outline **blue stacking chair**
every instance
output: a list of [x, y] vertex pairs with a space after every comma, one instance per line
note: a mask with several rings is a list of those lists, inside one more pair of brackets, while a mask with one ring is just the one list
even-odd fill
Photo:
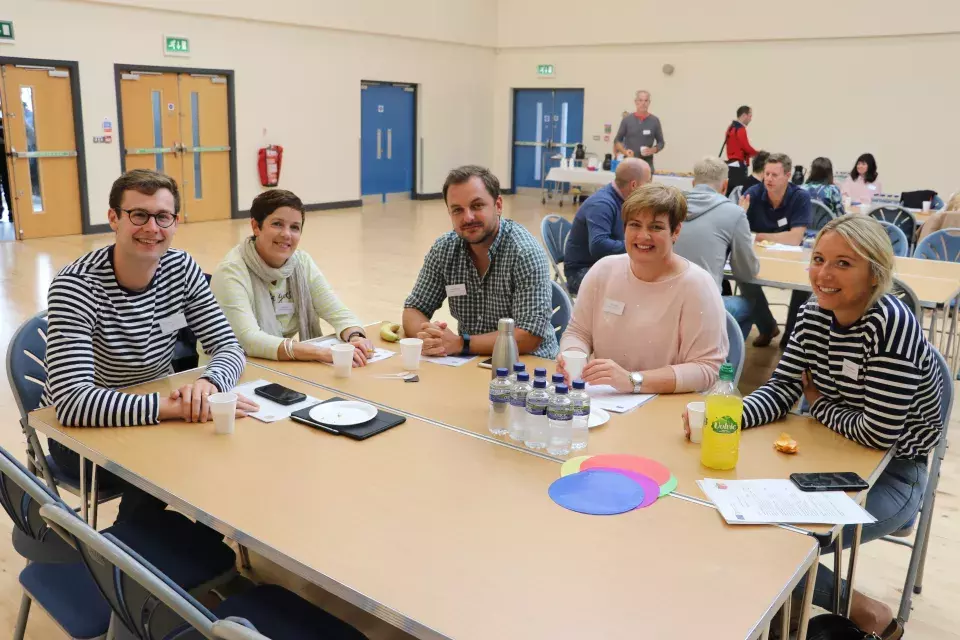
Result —
[[828, 223], [836, 217], [833, 211], [822, 202], [815, 199], [811, 199], [812, 211], [812, 222], [808, 232], [813, 231], [815, 235]]
[[551, 321], [558, 343], [566, 328], [572, 317], [573, 311], [573, 306], [569, 297], [566, 291], [561, 285], [554, 281], [551, 285], [552, 298], [551, 303], [552, 314]]
[[745, 341], [738, 323], [730, 313], [726, 311], [726, 327], [728, 335], [729, 349], [727, 360], [735, 367], [735, 385], [739, 382], [745, 362]]
[[900, 228], [892, 223], [881, 220], [879, 222], [884, 228], [891, 242], [895, 255], [899, 257], [905, 257], [909, 256], [910, 248], [910, 243], [908, 238]]
[[[61, 470], [50, 455], [45, 454], [35, 430], [29, 425], [28, 414], [41, 406], [41, 399], [47, 376], [45, 365], [47, 325], [46, 310], [25, 321], [15, 333], [7, 348], [7, 371], [9, 383], [20, 413], [20, 424], [27, 440], [28, 468], [46, 481], [49, 487], [56, 493], [59, 486], [89, 504], [89, 496], [96, 496], [92, 503], [97, 504], [116, 498], [121, 493], [115, 489], [101, 489], [94, 483], [82, 483], [81, 478]], [[88, 496], [81, 495], [81, 484], [87, 484]], [[93, 509], [92, 525], [96, 526], [96, 509]]]
[[882, 205], [872, 208], [868, 213], [869, 216], [880, 221], [890, 222], [901, 229], [912, 247], [918, 225], [914, 214], [905, 208], [898, 205]]
[[924, 238], [918, 245], [914, 253], [914, 258], [955, 262], [960, 262], [960, 228], [948, 228], [934, 232]]
[[262, 585], [228, 598], [209, 611], [159, 569], [109, 532], [99, 533], [59, 505], [47, 503], [38, 513], [59, 534], [78, 550], [89, 579], [104, 599], [113, 615], [114, 631], [124, 630], [141, 640], [157, 640], [197, 638], [241, 638], [253, 640], [286, 639], [362, 640], [366, 637], [356, 629], [287, 590], [275, 585]]
[[563, 261], [565, 244], [573, 224], [566, 219], [556, 214], [550, 214], [541, 221], [541, 233], [544, 244], [547, 250], [547, 254], [554, 272], [554, 280], [566, 287], [566, 282], [559, 266]]

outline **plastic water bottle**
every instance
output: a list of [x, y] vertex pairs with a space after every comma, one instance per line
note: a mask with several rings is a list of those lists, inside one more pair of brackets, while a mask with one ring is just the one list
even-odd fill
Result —
[[505, 368], [498, 368], [495, 372], [496, 377], [489, 384], [489, 395], [490, 407], [488, 419], [488, 429], [492, 434], [500, 436], [508, 433], [510, 422], [510, 398], [512, 385], [507, 378], [509, 371]]
[[548, 394], [552, 397], [556, 392], [556, 387], [560, 384], [564, 384], [564, 378], [563, 374], [557, 373], [552, 374], [551, 382], [547, 388]]
[[572, 439], [571, 448], [576, 451], [587, 448], [589, 433], [589, 418], [591, 409], [589, 396], [585, 390], [585, 381], [576, 379], [573, 383], [573, 390], [568, 394], [573, 407], [572, 434]]
[[528, 393], [526, 403], [526, 426], [524, 434], [524, 444], [531, 449], [539, 450], [547, 447], [548, 431], [548, 425], [547, 410], [549, 399], [546, 389], [546, 378], [537, 378], [533, 384], [533, 390]]
[[507, 378], [515, 385], [518, 379], [518, 374], [526, 371], [525, 363], [520, 362], [515, 362], [513, 365], [513, 371]]
[[561, 456], [569, 454], [571, 449], [572, 435], [573, 406], [568, 394], [568, 386], [562, 382], [556, 385], [555, 394], [550, 398], [547, 411], [549, 436], [547, 450], [550, 455]]
[[538, 379], [543, 379], [546, 383], [547, 369], [539, 367], [534, 369], [534, 376], [533, 378], [535, 382]]
[[510, 423], [508, 435], [514, 441], [523, 441], [525, 432], [526, 422], [526, 403], [528, 394], [534, 389], [529, 382], [529, 374], [524, 371], [517, 372], [517, 382], [512, 387], [510, 399]]

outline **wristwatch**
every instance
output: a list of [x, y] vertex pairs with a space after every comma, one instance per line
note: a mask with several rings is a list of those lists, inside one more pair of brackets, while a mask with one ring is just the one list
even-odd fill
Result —
[[366, 336], [363, 332], [359, 331], [352, 331], [347, 337], [345, 341], [346, 342], [350, 342], [354, 336], [359, 336], [365, 340]]
[[633, 384], [633, 389], [632, 393], [637, 394], [641, 393], [641, 387], [643, 383], [644, 377], [641, 372], [632, 372], [628, 375], [630, 379]]
[[463, 342], [463, 346], [460, 355], [467, 356], [465, 355], [470, 355], [470, 342], [471, 338], [469, 334], [464, 333], [461, 335]]

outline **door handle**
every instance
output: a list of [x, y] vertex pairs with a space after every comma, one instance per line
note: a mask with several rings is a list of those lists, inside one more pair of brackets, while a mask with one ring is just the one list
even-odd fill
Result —
[[388, 128], [387, 131], [387, 159], [392, 159], [392, 129]]
[[377, 138], [377, 158], [379, 161], [382, 157], [382, 130], [378, 127], [376, 136]]

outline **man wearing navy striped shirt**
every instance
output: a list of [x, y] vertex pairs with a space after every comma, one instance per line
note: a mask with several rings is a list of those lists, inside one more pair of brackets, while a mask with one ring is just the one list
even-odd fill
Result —
[[[170, 418], [202, 423], [210, 418], [208, 395], [233, 388], [245, 367], [244, 353], [216, 302], [198, 265], [187, 253], [169, 248], [176, 230], [180, 199], [177, 185], [171, 178], [149, 170], [133, 170], [120, 177], [111, 188], [109, 222], [116, 235], [115, 244], [89, 253], [63, 269], [52, 281], [48, 295], [48, 340], [46, 356], [47, 380], [42, 403], [55, 405], [59, 422], [68, 427], [129, 427], [155, 424]], [[169, 376], [178, 329], [189, 326], [212, 359], [200, 378], [167, 394], [131, 394], [118, 389]], [[125, 484], [118, 520], [132, 519], [164, 504]], [[75, 453], [51, 439], [51, 455], [63, 470], [79, 475], [79, 458]], [[243, 398], [238, 404], [238, 414], [254, 410], [256, 406]]]

